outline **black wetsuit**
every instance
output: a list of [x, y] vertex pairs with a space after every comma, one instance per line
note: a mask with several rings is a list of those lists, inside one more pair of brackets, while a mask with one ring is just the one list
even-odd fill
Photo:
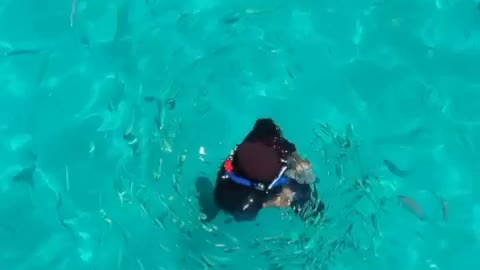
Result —
[[[206, 216], [207, 221], [211, 220], [217, 215], [218, 211], [215, 206], [230, 214], [238, 221], [245, 221], [255, 219], [258, 213], [263, 206], [263, 203], [275, 197], [281, 191], [283, 187], [287, 186], [294, 191], [296, 195], [291, 205], [297, 214], [301, 213], [303, 207], [308, 201], [317, 196], [316, 192], [312, 192], [310, 185], [303, 184], [299, 184], [294, 180], [289, 181], [286, 185], [274, 188], [267, 194], [263, 191], [259, 190], [236, 183], [228, 179], [223, 162], [217, 174], [216, 185], [213, 192], [207, 192], [210, 183], [207, 178], [202, 177], [197, 180], [197, 189], [199, 196], [200, 207], [202, 211]], [[292, 153], [296, 151], [295, 145], [284, 138], [280, 128], [276, 125], [272, 119], [258, 119], [252, 131], [245, 137], [244, 142], [260, 142], [269, 147], [272, 147], [278, 155], [279, 159], [287, 160]], [[234, 151], [233, 156], [233, 168], [238, 168], [237, 163]], [[242, 171], [236, 170], [233, 173], [245, 177]], [[245, 209], [244, 205], [249, 202], [251, 206]], [[213, 203], [210, 196], [213, 195]]]

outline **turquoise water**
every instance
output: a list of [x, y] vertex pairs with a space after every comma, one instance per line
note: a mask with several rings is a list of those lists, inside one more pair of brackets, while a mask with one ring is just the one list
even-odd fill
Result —
[[[480, 269], [480, 238], [480, 71], [480, 8], [475, 0], [248, 1], [190, 0], [44, 1], [0, 0], [0, 270], [61, 269], [391, 269]], [[325, 218], [303, 223], [290, 212], [272, 209], [264, 210], [254, 223], [230, 223], [224, 214], [208, 225], [201, 225], [193, 182], [198, 175], [207, 175], [213, 180], [219, 163], [245, 135], [258, 117], [272, 117], [281, 125], [286, 136], [311, 160], [320, 179], [317, 187], [328, 209]], [[143, 99], [153, 95], [151, 103]]]

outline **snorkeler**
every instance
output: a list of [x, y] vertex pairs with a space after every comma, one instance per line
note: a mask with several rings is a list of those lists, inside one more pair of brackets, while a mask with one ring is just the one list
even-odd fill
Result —
[[[297, 214], [301, 213], [303, 208], [309, 201], [317, 199], [316, 189], [312, 190], [311, 185], [315, 182], [316, 178], [313, 172], [311, 163], [307, 160], [302, 158], [296, 151], [296, 146], [284, 138], [281, 130], [271, 118], [257, 120], [253, 128], [243, 141], [230, 154], [222, 164], [218, 172], [215, 188], [205, 176], [197, 179], [196, 185], [200, 208], [205, 216], [204, 221], [209, 221], [215, 218], [220, 209], [231, 215], [237, 221], [243, 221], [254, 220], [262, 208], [271, 207], [292, 207]], [[323, 211], [324, 205], [320, 202], [317, 206], [317, 212]]]

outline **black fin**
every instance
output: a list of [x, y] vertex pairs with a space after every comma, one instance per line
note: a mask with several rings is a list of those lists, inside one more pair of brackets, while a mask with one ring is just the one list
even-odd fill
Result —
[[216, 205], [214, 201], [214, 197], [213, 192], [214, 192], [214, 188], [210, 180], [206, 177], [201, 176], [196, 179], [196, 188], [200, 210], [207, 217], [202, 221], [209, 222], [215, 218], [219, 214], [219, 209]]

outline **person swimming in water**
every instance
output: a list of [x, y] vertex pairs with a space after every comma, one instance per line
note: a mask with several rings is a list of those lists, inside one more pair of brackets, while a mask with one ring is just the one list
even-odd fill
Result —
[[[201, 177], [197, 178], [196, 186], [200, 208], [205, 216], [204, 221], [208, 222], [214, 219], [221, 210], [233, 216], [236, 221], [250, 221], [255, 219], [261, 209], [268, 207], [292, 207], [296, 214], [300, 214], [307, 203], [319, 199], [316, 190], [312, 190], [311, 185], [315, 182], [316, 178], [313, 172], [311, 163], [297, 153], [296, 146], [285, 138], [279, 126], [270, 118], [257, 119], [253, 128], [244, 139], [230, 154], [221, 165], [218, 171], [215, 188], [207, 177]], [[325, 207], [321, 201], [316, 206], [316, 212], [321, 213]]]

